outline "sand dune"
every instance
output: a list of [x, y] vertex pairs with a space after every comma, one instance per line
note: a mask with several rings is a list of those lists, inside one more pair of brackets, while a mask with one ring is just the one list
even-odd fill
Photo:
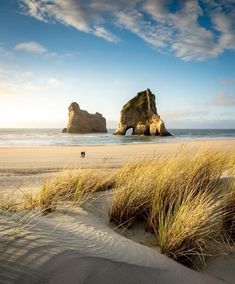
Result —
[[[11, 242], [1, 251], [0, 258], [0, 264], [1, 268], [0, 277], [0, 283], [102, 283], [130, 283], [163, 283], [224, 283], [224, 282], [201, 273], [196, 272], [181, 265], [161, 254], [155, 250], [132, 241], [113, 231], [104, 220], [81, 208], [78, 208], [66, 213], [61, 210], [51, 215], [33, 218], [16, 239]], [[1, 216], [1, 232], [5, 234], [5, 239], [7, 239], [7, 232], [12, 226], [12, 218]], [[114, 277], [115, 274], [117, 278], [111, 282], [109, 277]], [[70, 278], [68, 282], [64, 280]], [[1, 236], [2, 241], [4, 236]]]

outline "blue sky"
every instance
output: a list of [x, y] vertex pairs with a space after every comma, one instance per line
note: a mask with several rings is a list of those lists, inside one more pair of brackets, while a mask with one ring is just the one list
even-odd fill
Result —
[[73, 101], [77, 101], [81, 108], [93, 113], [100, 112], [106, 117], [108, 127], [116, 127], [122, 105], [139, 91], [149, 88], [155, 93], [158, 111], [168, 128], [235, 128], [235, 0], [206, 0], [202, 1], [192, 0], [185, 1], [159, 0], [86, 0], [40, 0], [1, 0], [0, 9], [0, 127], [54, 127], [63, 128], [67, 122], [67, 107]]

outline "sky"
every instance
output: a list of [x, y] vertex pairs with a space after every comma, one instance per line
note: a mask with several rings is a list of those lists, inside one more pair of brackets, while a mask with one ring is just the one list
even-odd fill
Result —
[[108, 128], [116, 128], [122, 106], [138, 92], [150, 88], [155, 95], [158, 112], [168, 128], [235, 128], [235, 0], [115, 0], [0, 0], [0, 128], [64, 128], [67, 123], [69, 103], [76, 101], [84, 109], [91, 113], [100, 112], [106, 118]]

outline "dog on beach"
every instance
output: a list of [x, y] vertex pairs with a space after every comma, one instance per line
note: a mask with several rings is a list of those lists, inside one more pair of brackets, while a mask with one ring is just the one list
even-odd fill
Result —
[[83, 152], [85, 151], [81, 152], [80, 158], [85, 158], [85, 152]]

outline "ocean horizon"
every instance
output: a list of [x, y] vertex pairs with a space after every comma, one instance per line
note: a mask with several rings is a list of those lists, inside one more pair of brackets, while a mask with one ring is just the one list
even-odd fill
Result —
[[133, 136], [130, 131], [127, 136], [118, 136], [112, 135], [114, 129], [108, 129], [108, 133], [73, 134], [61, 133], [62, 129], [56, 128], [0, 128], [0, 147], [16, 147], [39, 146], [67, 146], [96, 145], [94, 146], [103, 145], [110, 145], [133, 144], [170, 142], [173, 141], [182, 141], [218, 139], [235, 139], [235, 129], [168, 129], [172, 135], [168, 137], [150, 136]]

